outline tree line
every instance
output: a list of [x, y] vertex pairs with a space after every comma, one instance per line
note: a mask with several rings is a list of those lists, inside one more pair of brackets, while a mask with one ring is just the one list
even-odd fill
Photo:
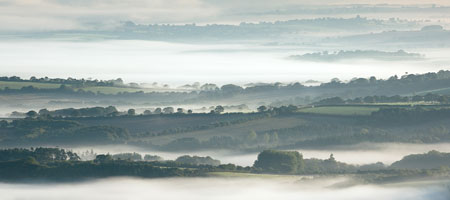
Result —
[[449, 177], [450, 171], [449, 154], [433, 151], [423, 154], [409, 155], [389, 166], [379, 162], [360, 166], [347, 164], [336, 160], [332, 153], [328, 159], [304, 159], [302, 154], [296, 151], [265, 150], [259, 153], [257, 159], [252, 166], [244, 167], [231, 164], [220, 164], [220, 162], [209, 157], [183, 156], [174, 161], [158, 161], [146, 162], [129, 160], [115, 159], [110, 155], [106, 154], [97, 155], [95, 159], [90, 161], [79, 161], [78, 157], [70, 158], [68, 152], [60, 149], [48, 148], [38, 148], [34, 149], [6, 149], [0, 150], [0, 179], [14, 181], [39, 179], [62, 180], [68, 180], [72, 181], [87, 178], [101, 178], [119, 176], [130, 176], [146, 178], [171, 177], [181, 176], [190, 177], [206, 176], [211, 172], [259, 173], [280, 174], [298, 174], [302, 175], [315, 174], [353, 174], [366, 177], [370, 180], [391, 180], [395, 178], [428, 177], [432, 176], [443, 177]]
[[81, 88], [76, 90], [68, 85], [62, 84], [60, 88], [50, 89], [41, 89], [31, 86], [27, 86], [20, 89], [12, 89], [6, 88], [0, 91], [0, 93], [8, 94], [9, 93], [54, 93], [82, 95], [86, 96], [123, 97], [150, 97], [157, 98], [178, 99], [169, 97], [179, 97], [181, 94], [185, 100], [187, 98], [193, 101], [201, 99], [218, 99], [235, 96], [241, 94], [249, 94], [269, 92], [285, 92], [289, 93], [301, 91], [339, 89], [344, 90], [362, 88], [368, 89], [364, 91], [358, 91], [362, 94], [373, 93], [386, 95], [404, 93], [411, 93], [442, 88], [442, 86], [450, 84], [450, 71], [442, 70], [438, 72], [432, 72], [424, 74], [408, 74], [401, 76], [394, 75], [387, 79], [378, 79], [373, 76], [369, 78], [355, 78], [347, 82], [342, 81], [336, 78], [332, 79], [330, 82], [324, 83], [318, 86], [313, 86], [307, 87], [298, 82], [286, 84], [279, 83], [273, 83], [243, 87], [238, 85], [230, 84], [223, 85], [219, 87], [213, 84], [206, 84], [199, 89], [189, 92], [154, 92], [144, 93], [143, 91], [133, 92], [121, 92], [114, 94], [93, 93], [89, 91], [85, 91]]
[[383, 96], [385, 95], [377, 96], [378, 95], [371, 96], [359, 97], [351, 99], [344, 99], [340, 97], [336, 97], [326, 98], [313, 103], [313, 105], [331, 105], [354, 104], [362, 104], [385, 103], [415, 103], [426, 102], [444, 104], [449, 104], [450, 100], [450, 95], [443, 95], [431, 93], [428, 93], [424, 95], [404, 96], [397, 95], [391, 96]]
[[26, 82], [45, 83], [62, 84], [66, 85], [70, 85], [74, 87], [100, 86], [116, 86], [120, 87], [121, 86], [125, 86], [125, 85], [122, 79], [120, 78], [112, 80], [102, 80], [94, 79], [96, 80], [86, 79], [80, 79], [72, 78], [70, 77], [66, 79], [60, 78], [54, 78], [44, 77], [38, 78], [34, 76], [33, 76], [28, 79], [24, 79], [20, 77], [16, 76], [12, 76], [8, 77], [6, 76], [2, 76], [1, 78], [0, 76], [0, 81], [19, 82]]

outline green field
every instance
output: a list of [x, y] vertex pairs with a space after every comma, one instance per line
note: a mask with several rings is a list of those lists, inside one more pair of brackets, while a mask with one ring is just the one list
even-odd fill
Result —
[[0, 81], [0, 89], [3, 89], [7, 87], [10, 89], [20, 89], [23, 87], [32, 86], [41, 89], [50, 89], [59, 88], [60, 86], [60, 84], [50, 83], [45, 83], [27, 82], [22, 82], [4, 81]]
[[335, 115], [342, 115], [346, 116], [355, 115], [369, 115], [373, 112], [379, 110], [379, 107], [367, 106], [368, 107], [362, 106], [325, 106], [321, 107], [316, 107], [299, 109], [299, 111], [297, 112], [306, 113], [322, 114]]

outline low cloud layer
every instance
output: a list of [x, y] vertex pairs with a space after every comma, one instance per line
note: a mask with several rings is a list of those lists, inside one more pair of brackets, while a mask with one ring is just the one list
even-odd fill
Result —
[[[115, 26], [118, 22], [130, 20], [140, 23], [189, 23], [193, 22], [204, 23], [209, 23], [226, 21], [231, 15], [235, 19], [248, 13], [259, 12], [269, 12], [294, 6], [311, 5], [335, 5], [337, 1], [327, 0], [318, 1], [308, 0], [250, 0], [246, 1], [232, 0], [225, 1], [219, 0], [132, 0], [125, 1], [115, 0], [2, 0], [0, 3], [0, 31], [27, 31], [31, 30], [36, 31], [59, 30], [88, 29], [102, 29]], [[368, 0], [349, 0], [345, 1], [339, 1], [339, 4], [351, 4], [355, 3], [362, 4], [386, 3], [395, 4], [432, 4], [445, 5], [450, 3], [445, 0], [424, 0], [412, 2], [405, 0], [380, 0], [376, 1]]]
[[378, 199], [389, 200], [423, 200], [427, 199], [440, 200], [447, 200], [449, 196], [448, 189], [437, 184], [428, 183], [409, 185], [397, 185], [393, 187], [388, 187], [365, 185], [343, 188], [337, 188], [333, 186], [348, 181], [343, 178], [311, 180], [300, 181], [299, 177], [267, 178], [266, 179], [252, 178], [229, 178], [155, 179], [151, 180], [126, 178], [116, 178], [82, 183], [60, 184], [14, 184], [0, 183], [0, 190], [3, 200], [28, 199], [43, 200], [63, 199], [67, 200], [92, 199], [100, 200], [139, 199], [164, 199], [168, 200], [177, 199], [193, 200], [214, 199], [255, 199], [264, 200], [281, 199], [285, 200], [304, 199], [331, 200], [374, 200]]

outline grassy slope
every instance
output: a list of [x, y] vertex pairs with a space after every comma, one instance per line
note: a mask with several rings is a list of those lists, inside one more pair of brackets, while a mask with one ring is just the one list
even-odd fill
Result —
[[322, 107], [307, 108], [301, 109], [297, 112], [308, 113], [320, 114], [335, 115], [342, 115], [346, 116], [355, 115], [369, 115], [373, 112], [379, 110], [379, 107], [367, 106], [368, 107], [362, 106], [324, 106]]
[[[368, 108], [375, 109], [379, 107], [350, 106], [337, 108], [331, 106], [329, 107], [315, 107], [322, 109], [320, 113], [316, 112], [315, 114], [301, 113], [279, 116], [274, 116], [267, 118], [260, 118], [235, 124], [227, 124], [216, 127], [212, 124], [234, 121], [241, 119], [248, 119], [252, 114], [238, 114], [240, 113], [218, 115], [210, 114], [174, 115], [125, 116], [121, 117], [91, 118], [77, 118], [68, 120], [75, 120], [88, 126], [101, 125], [107, 125], [124, 128], [128, 129], [134, 137], [129, 142], [150, 142], [155, 145], [164, 145], [176, 139], [191, 137], [204, 141], [215, 136], [230, 136], [236, 139], [245, 139], [251, 130], [258, 132], [258, 138], [261, 138], [261, 134], [277, 131], [281, 139], [282, 134], [301, 134], [296, 136], [286, 136], [283, 142], [295, 142], [299, 139], [313, 139], [319, 136], [327, 137], [335, 134], [346, 136], [353, 133], [348, 131], [345, 127], [354, 127], [357, 133], [361, 127], [356, 118], [350, 115], [356, 113], [361, 116], [369, 114]], [[171, 132], [167, 134], [153, 137], [153, 133], [161, 133], [167, 130], [177, 128], [184, 130], [199, 126], [208, 126], [208, 129], [198, 129], [194, 131], [176, 132]], [[408, 127], [412, 130], [419, 128], [426, 130], [430, 127], [439, 127], [444, 123], [440, 121], [430, 124], [418, 124], [417, 128], [414, 126]], [[387, 127], [386, 131], [397, 131], [398, 135], [410, 132], [406, 130], [397, 130]], [[334, 129], [335, 125], [339, 125], [341, 129]], [[296, 128], [304, 125], [305, 130]], [[319, 128], [311, 131], [308, 127]], [[325, 126], [322, 131], [320, 126]], [[295, 128], [291, 130], [284, 129]], [[289, 141], [285, 140], [288, 137]], [[144, 134], [147, 132], [151, 134]], [[353, 109], [358, 108], [358, 110]]]
[[79, 118], [75, 120], [83, 124], [91, 126], [94, 125], [108, 125], [120, 127], [125, 128], [135, 133], [148, 131], [151, 132], [157, 132], [169, 129], [178, 128], [184, 128], [207, 125], [210, 125], [217, 122], [226, 122], [233, 121], [241, 119], [245, 119], [254, 115], [261, 115], [259, 114], [243, 114], [236, 113], [232, 114], [223, 114], [219, 115], [209, 114], [202, 114], [180, 115], [159, 115], [137, 116], [127, 116], [111, 118]]
[[[313, 113], [318, 115], [304, 115], [276, 116], [269, 118], [254, 120], [243, 123], [227, 126], [203, 130], [194, 131], [170, 135], [160, 136], [149, 138], [153, 144], [165, 144], [175, 139], [186, 137], [193, 137], [202, 140], [206, 140], [214, 136], [231, 136], [235, 138], [245, 137], [251, 130], [255, 131], [259, 133], [269, 132], [274, 129], [280, 129], [291, 128], [311, 123], [318, 123], [325, 122], [333, 124], [338, 124], [345, 125], [343, 124], [353, 125], [353, 118], [341, 117], [344, 116], [365, 116], [370, 115], [371, 112], [376, 111], [381, 107], [373, 106], [341, 106], [343, 107], [335, 106], [325, 107], [311, 108], [304, 113]], [[303, 112], [303, 110], [299, 111]]]
[[[154, 144], [161, 145], [166, 144], [175, 139], [189, 137], [193, 137], [202, 140], [207, 140], [214, 136], [231, 136], [235, 138], [245, 137], [252, 130], [258, 133], [269, 132], [274, 129], [280, 129], [291, 128], [310, 123], [314, 121], [319, 122], [322, 120], [329, 122], [333, 121], [340, 124], [349, 122], [344, 118], [342, 119], [338, 116], [365, 115], [369, 115], [370, 113], [379, 109], [379, 107], [348, 106], [348, 107], [331, 106], [329, 107], [319, 107], [299, 110], [300, 112], [320, 114], [318, 115], [303, 115], [275, 116], [267, 118], [252, 120], [246, 122], [218, 127], [211, 127], [205, 130], [198, 130], [171, 134], [159, 136], [139, 137], [139, 141], [150, 141]], [[87, 125], [108, 125], [120, 127], [128, 129], [132, 133], [143, 133], [147, 132], [154, 133], [159, 133], [168, 129], [179, 128], [183, 129], [200, 125], [209, 125], [212, 123], [238, 120], [246, 118], [252, 114], [240, 114], [236, 113], [231, 115], [203, 115], [199, 114], [189, 115], [156, 115], [112, 118], [105, 118], [101, 119], [95, 118], [83, 118], [76, 120]], [[326, 116], [321, 115], [326, 114]]]
[[[235, 121], [241, 119], [247, 119], [254, 115], [262, 115], [260, 114], [242, 114], [236, 113], [234, 114], [211, 115], [205, 114], [179, 115], [158, 115], [140, 116], [126, 117], [104, 118], [79, 118], [75, 120], [88, 126], [99, 125], [107, 125], [129, 129], [128, 130], [133, 134], [149, 132], [152, 133], [160, 133], [165, 130], [177, 128], [184, 129], [197, 126], [211, 125], [211, 124], [215, 123]], [[221, 127], [214, 127], [210, 126], [208, 129], [177, 133], [159, 136], [152, 136], [135, 138], [141, 141], [150, 141], [154, 144], [165, 144], [175, 139], [187, 137], [194, 137], [201, 140], [206, 140], [214, 136], [222, 136], [245, 137], [247, 133], [252, 130], [259, 132], [267, 132], [273, 129], [288, 128], [295, 127], [308, 122], [301, 116], [279, 116], [269, 118], [255, 119], [230, 125], [226, 125]]]
[[200, 140], [206, 140], [214, 136], [231, 136], [237, 138], [241, 137], [245, 137], [250, 131], [254, 131], [259, 132], [269, 131], [273, 129], [285, 128], [289, 128], [297, 126], [306, 123], [304, 119], [294, 116], [290, 117], [280, 117], [268, 118], [250, 121], [244, 123], [228, 126], [211, 129], [195, 131], [178, 134], [162, 136], [155, 137], [151, 138], [152, 144], [165, 144], [175, 139], [187, 137], [192, 137], [196, 138]]

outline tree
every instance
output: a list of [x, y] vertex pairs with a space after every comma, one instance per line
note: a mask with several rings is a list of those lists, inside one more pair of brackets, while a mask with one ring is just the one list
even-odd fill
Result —
[[107, 154], [108, 155], [100, 154], [102, 155], [97, 155], [94, 161], [95, 162], [97, 163], [101, 163], [111, 161], [113, 160], [113, 157], [111, 155]]
[[66, 153], [70, 161], [80, 161], [81, 159], [77, 154], [70, 151], [66, 152]]
[[172, 107], [165, 107], [163, 110], [164, 114], [170, 114], [174, 112], [174, 108]]
[[161, 108], [157, 108], [154, 110], [154, 114], [161, 114], [162, 113], [162, 109]]
[[329, 159], [325, 160], [332, 163], [336, 163], [337, 162], [336, 159], [335, 159], [333, 154], [330, 154], [330, 155]]
[[114, 113], [119, 111], [113, 106], [109, 106], [105, 108], [106, 115], [107, 114], [109, 114]]
[[296, 151], [287, 151], [269, 150], [265, 150], [259, 154], [258, 157], [253, 166], [260, 169], [265, 172], [274, 173], [282, 173], [293, 174], [298, 173], [303, 171], [304, 165], [303, 156]]
[[243, 88], [239, 86], [231, 84], [226, 84], [228, 85], [224, 85], [221, 87], [221, 91], [225, 93], [228, 93], [233, 94], [238, 93], [244, 90], [243, 89]]
[[187, 112], [188, 114], [192, 114], [193, 112], [190, 108]]
[[371, 76], [369, 79], [369, 83], [371, 84], [375, 84], [377, 81], [376, 77], [375, 76]]
[[391, 82], [399, 80], [397, 75], [393, 75], [395, 76], [392, 76], [387, 80]]
[[218, 89], [217, 85], [213, 84], [208, 84], [208, 83], [203, 85], [199, 88], [202, 90], [209, 91], [213, 91]]
[[151, 115], [153, 113], [149, 110], [146, 110], [142, 113], [145, 115]]
[[362, 78], [357, 78], [353, 80], [349, 83], [351, 84], [360, 85], [365, 85], [369, 83], [369, 80]]
[[41, 116], [50, 114], [49, 110], [48, 110], [44, 108], [44, 109], [39, 110], [39, 115], [41, 115]]
[[121, 153], [112, 155], [112, 158], [115, 160], [121, 160], [138, 161], [142, 161], [142, 156], [139, 154], [135, 152], [131, 153]]
[[338, 84], [342, 82], [341, 81], [339, 78], [335, 78], [331, 79], [330, 83], [334, 84]]
[[136, 113], [135, 109], [130, 109], [127, 111], [128, 115], [131, 115], [132, 116], [136, 114]]
[[38, 114], [38, 113], [32, 110], [26, 113], [27, 118], [28, 117], [33, 118], [37, 116]]
[[177, 108], [177, 113], [180, 114], [184, 113], [184, 109], [182, 108]]
[[119, 86], [123, 86], [124, 84], [124, 82], [122, 78], [118, 78], [115, 80], [113, 80], [113, 84]]
[[175, 161], [177, 162], [189, 164], [196, 165], [209, 165], [216, 166], [220, 165], [220, 161], [218, 160], [216, 160], [208, 156], [206, 157], [192, 156], [192, 157], [188, 155], [178, 157]]
[[144, 157], [144, 161], [160, 161], [165, 160], [161, 157], [156, 155], [152, 155], [146, 154]]
[[267, 111], [267, 107], [263, 105], [261, 106], [260, 106], [257, 108], [258, 112], [263, 112]]
[[224, 112], [224, 107], [220, 105], [219, 105], [215, 107], [214, 112], [215, 113], [219, 114], [223, 112]]

